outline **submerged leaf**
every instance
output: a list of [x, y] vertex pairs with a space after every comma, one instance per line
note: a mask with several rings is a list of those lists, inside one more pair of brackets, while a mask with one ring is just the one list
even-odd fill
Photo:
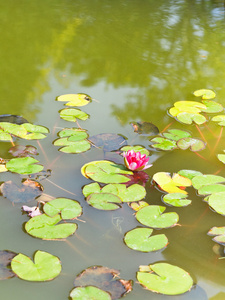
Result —
[[7, 122], [20, 125], [20, 124], [27, 123], [29, 122], [21, 116], [17, 115], [7, 114], [3, 114], [1, 115], [0, 116], [0, 122]]
[[10, 267], [11, 261], [11, 260], [18, 254], [13, 252], [5, 250], [1, 250], [0, 253], [0, 280], [3, 280], [8, 279], [15, 276], [15, 273], [13, 273]]
[[189, 274], [185, 271], [179, 267], [166, 263], [156, 263], [149, 266], [149, 271], [141, 271], [137, 272], [137, 280], [146, 288], [154, 292], [155, 292], [167, 295], [177, 295], [182, 294], [190, 290], [193, 285], [193, 280]]
[[58, 276], [60, 274], [61, 270], [61, 264], [59, 258], [48, 253], [43, 251], [37, 251], [34, 256], [34, 262], [28, 257], [22, 254], [19, 254], [15, 256], [12, 260], [11, 265], [13, 272], [20, 278], [24, 280], [33, 281], [46, 281], [51, 280]]
[[9, 149], [9, 152], [12, 156], [17, 157], [25, 157], [33, 155], [37, 155], [38, 154], [37, 149], [36, 147], [32, 146], [16, 145]]
[[95, 145], [93, 146], [99, 147], [103, 149], [103, 151], [112, 151], [117, 150], [122, 146], [127, 145], [127, 143], [126, 138], [121, 135], [110, 133], [103, 133], [101, 134], [95, 135], [89, 138], [89, 140]]
[[136, 228], [126, 233], [124, 239], [125, 244], [130, 248], [134, 250], [145, 252], [157, 251], [166, 247], [168, 243], [168, 239], [167, 238], [164, 234], [159, 234], [152, 236], [151, 235], [153, 231], [153, 229], [147, 228]]
[[153, 124], [149, 122], [134, 122], [130, 124], [133, 126], [135, 132], [139, 134], [144, 135], [154, 136], [159, 134], [159, 130], [158, 127]]

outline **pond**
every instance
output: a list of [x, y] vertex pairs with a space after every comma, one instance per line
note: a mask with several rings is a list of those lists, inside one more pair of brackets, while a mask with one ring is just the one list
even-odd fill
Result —
[[[193, 280], [193, 286], [188, 292], [178, 295], [176, 299], [220, 300], [225, 298], [225, 266], [223, 245], [212, 240], [213, 236], [207, 234], [211, 228], [224, 226], [224, 214], [216, 212], [215, 207], [207, 203], [197, 189], [190, 186], [186, 188], [191, 204], [184, 207], [175, 207], [164, 203], [161, 198], [169, 192], [152, 181], [153, 176], [160, 172], [177, 173], [181, 170], [192, 170], [211, 175], [225, 176], [224, 163], [217, 158], [225, 149], [223, 128], [210, 119], [218, 113], [209, 116], [202, 110], [207, 120], [199, 124], [180, 122], [169, 111], [177, 101], [194, 101], [202, 103], [201, 97], [196, 97], [193, 92], [200, 89], [207, 89], [217, 94], [213, 101], [222, 105], [219, 115], [223, 115], [225, 104], [224, 71], [225, 61], [225, 23], [224, 2], [219, 0], [165, 1], [142, 0], [122, 1], [79, 0], [11, 1], [1, 1], [0, 20], [2, 29], [0, 38], [1, 68], [1, 115], [9, 114], [25, 118], [30, 123], [50, 129], [45, 138], [37, 140], [13, 139], [15, 145], [30, 145], [36, 147], [39, 154], [33, 156], [44, 168], [42, 173], [30, 177], [42, 186], [42, 202], [61, 197], [76, 200], [82, 208], [82, 215], [70, 222], [78, 225], [76, 232], [63, 240], [43, 240], [27, 233], [25, 226], [30, 217], [20, 209], [24, 205], [37, 206], [37, 198], [27, 202], [15, 201], [1, 195], [0, 212], [1, 249], [23, 254], [33, 259], [34, 253], [39, 250], [50, 253], [60, 259], [62, 267], [60, 274], [53, 280], [39, 282], [20, 279], [16, 276], [0, 281], [2, 300], [72, 299], [70, 294], [74, 287], [74, 279], [84, 270], [93, 266], [101, 266], [120, 271], [119, 278], [133, 281], [132, 290], [125, 296], [127, 300], [146, 299], [174, 299], [174, 296], [159, 294], [146, 289], [139, 284], [136, 276], [140, 266], [164, 262], [181, 268], [190, 274]], [[153, 230], [154, 234], [166, 234], [168, 244], [159, 251], [143, 252], [130, 249], [124, 242], [124, 234], [137, 227], [147, 227], [136, 220], [135, 211], [124, 202], [119, 209], [106, 211], [97, 209], [88, 204], [82, 192], [84, 186], [96, 182], [93, 178], [83, 176], [80, 168], [93, 161], [107, 160], [124, 165], [124, 158], [117, 153], [121, 146], [120, 142], [114, 142], [115, 151], [104, 151], [103, 146], [94, 147], [94, 143], [104, 145], [118, 134], [126, 145], [141, 145], [150, 152], [149, 163], [154, 165], [141, 173], [149, 176], [143, 184], [146, 195], [143, 200], [150, 205], [166, 206], [166, 212], [174, 212], [179, 215], [179, 221], [167, 228]], [[77, 154], [63, 153], [54, 143], [59, 137], [58, 133], [64, 128], [84, 128], [90, 138], [97, 135], [97, 142], [93, 139], [91, 150]], [[189, 133], [191, 137], [202, 141], [205, 148], [200, 151], [183, 150], [176, 147], [168, 151], [158, 149], [152, 139], [171, 129], [179, 129]], [[78, 108], [89, 116], [74, 123], [60, 118], [60, 112], [67, 107], [64, 102], [56, 101], [60, 95], [85, 93], [94, 99], [89, 104]], [[3, 184], [10, 181], [18, 186], [30, 176], [9, 171], [1, 173], [1, 189], [3, 194]], [[8, 151], [12, 146], [11, 142], [1, 141], [1, 157], [8, 162], [15, 157]], [[144, 134], [139, 134], [141, 121], [151, 123], [151, 130]], [[19, 121], [15, 116], [13, 123]]]

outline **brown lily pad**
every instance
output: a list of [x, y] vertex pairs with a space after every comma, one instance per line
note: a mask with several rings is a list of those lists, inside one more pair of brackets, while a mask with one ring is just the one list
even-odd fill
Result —
[[13, 182], [11, 181], [4, 182], [0, 187], [1, 188], [1, 192], [5, 198], [9, 199], [11, 202], [18, 203], [26, 203], [32, 201], [37, 197], [41, 195], [43, 191], [43, 187], [38, 182], [28, 179], [27, 179], [19, 186]]
[[37, 150], [38, 149], [33, 146], [31, 146], [17, 145], [9, 149], [9, 152], [12, 156], [17, 157], [25, 157], [29, 156], [36, 155], [38, 154]]
[[110, 133], [103, 133], [101, 134], [100, 134], [90, 137], [89, 140], [90, 141], [94, 144], [94, 146], [102, 148], [104, 152], [105, 151], [109, 152], [112, 151], [117, 150], [121, 147], [127, 145], [127, 142], [125, 138], [121, 135]]
[[81, 287], [88, 286], [94, 286], [105, 291], [110, 293], [112, 298], [112, 299], [116, 299], [120, 298], [131, 291], [132, 289], [132, 280], [127, 281], [127, 280], [120, 279], [118, 278], [119, 274], [119, 271], [105, 267], [99, 266], [95, 266], [88, 268], [80, 273], [76, 278], [74, 282], [74, 286], [76, 287], [81, 286]]
[[150, 136], [155, 136], [159, 134], [159, 130], [157, 126], [156, 127], [153, 123], [147, 122], [133, 122], [131, 124], [134, 130], [134, 132], [138, 133], [138, 134]]
[[8, 279], [15, 276], [15, 274], [10, 268], [11, 260], [18, 254], [13, 252], [5, 250], [1, 250], [0, 253], [0, 280], [3, 280]]

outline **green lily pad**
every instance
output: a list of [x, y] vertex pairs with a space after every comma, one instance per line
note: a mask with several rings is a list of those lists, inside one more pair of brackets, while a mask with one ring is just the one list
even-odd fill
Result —
[[76, 122], [76, 120], [77, 118], [84, 121], [85, 119], [86, 121], [89, 117], [89, 115], [82, 111], [78, 109], [70, 108], [72, 109], [66, 108], [60, 111], [60, 117], [65, 120], [67, 121]]
[[183, 130], [177, 129], [172, 129], [168, 130], [168, 132], [163, 133], [163, 136], [168, 139], [175, 141], [177, 141], [183, 138], [191, 137], [191, 134], [188, 132]]
[[127, 152], [129, 150], [133, 150], [135, 152], [139, 152], [143, 155], [144, 154], [146, 154], [146, 156], [150, 156], [148, 155], [150, 154], [148, 150], [142, 146], [138, 145], [133, 146], [127, 145], [129, 146], [125, 146], [119, 149], [122, 150], [120, 151]]
[[45, 214], [41, 214], [43, 215], [36, 216], [30, 219], [25, 225], [25, 230], [31, 235], [35, 237], [40, 238], [45, 240], [58, 239], [66, 238], [71, 235], [75, 232], [77, 228], [77, 224], [73, 223], [62, 223], [57, 225], [55, 224], [59, 223], [62, 219], [60, 215], [53, 216], [55, 217], [50, 217]]
[[212, 90], [206, 89], [201, 89], [194, 91], [194, 93], [193, 94], [197, 97], [202, 96], [202, 99], [211, 99], [215, 98], [216, 94]]
[[207, 108], [202, 110], [203, 112], [210, 113], [218, 113], [222, 111], [223, 111], [223, 106], [220, 104], [216, 102], [209, 100], [204, 100], [202, 101], [203, 103]]
[[190, 290], [193, 285], [193, 280], [189, 274], [182, 269], [176, 266], [166, 263], [156, 263], [146, 268], [146, 270], [137, 272], [137, 279], [140, 283], [142, 285], [146, 288], [154, 292], [163, 294], [168, 295], [177, 295], [182, 294]]
[[37, 173], [43, 170], [44, 167], [42, 165], [38, 164], [35, 164], [39, 162], [39, 161], [31, 157], [21, 157], [17, 158], [14, 158], [10, 160], [10, 161], [6, 163], [6, 168], [11, 172], [22, 174], [30, 174]]
[[11, 142], [12, 140], [12, 136], [8, 133], [7, 133], [0, 129], [0, 140], [3, 141], [7, 141]]
[[68, 137], [69, 139], [67, 140], [72, 141], [80, 141], [87, 138], [88, 136], [88, 135], [87, 131], [82, 129], [76, 128], [65, 128], [58, 133], [59, 137], [64, 138], [64, 137]]
[[203, 124], [208, 120], [202, 115], [197, 113], [193, 113], [181, 112], [183, 113], [179, 113], [176, 117], [179, 122], [183, 123], [188, 125], [193, 123], [193, 122], [199, 125]]
[[89, 195], [86, 200], [87, 200], [88, 204], [92, 206], [97, 209], [104, 210], [115, 210], [121, 207], [117, 204], [120, 204], [121, 203], [121, 199], [115, 195], [108, 193], [93, 193]]
[[20, 278], [24, 280], [31, 281], [48, 281], [53, 279], [59, 275], [61, 271], [61, 264], [59, 258], [48, 253], [43, 251], [37, 251], [34, 256], [34, 262], [28, 257], [22, 254], [21, 253], [17, 255], [12, 259], [11, 266], [14, 273]]
[[139, 210], [136, 214], [136, 218], [141, 224], [154, 228], [167, 228], [172, 227], [176, 225], [179, 219], [179, 218], [178, 214], [174, 212], [164, 213], [166, 207], [155, 205], [149, 205]]
[[218, 154], [217, 156], [220, 161], [225, 164], [225, 154]]
[[[68, 145], [59, 149], [59, 151], [66, 153], [74, 154], [81, 153], [88, 151], [91, 147], [90, 143], [86, 140], [82, 140], [82, 141], [75, 142], [71, 142], [73, 144], [69, 145]], [[69, 139], [68, 142], [70, 142], [71, 141]], [[54, 145], [56, 145], [55, 143]]]
[[208, 235], [217, 235], [213, 238], [213, 242], [214, 241], [225, 246], [225, 226], [221, 227], [214, 227], [209, 230]]
[[225, 192], [225, 185], [221, 184], [210, 184], [208, 185], [202, 186], [202, 187], [198, 189], [198, 194], [201, 195], [207, 195], [220, 192]]
[[27, 132], [27, 134], [19, 137], [23, 137], [21, 138], [28, 140], [38, 139], [42, 139], [47, 137], [46, 136], [45, 134], [49, 133], [49, 131], [46, 127], [38, 125], [36, 125], [29, 123], [24, 123], [21, 125], [20, 126], [25, 128]]
[[0, 253], [0, 280], [3, 280], [8, 279], [15, 276], [15, 273], [13, 273], [10, 267], [11, 261], [11, 260], [18, 254], [13, 252], [5, 250], [1, 250]]
[[162, 137], [156, 137], [154, 138], [150, 141], [156, 144], [152, 144], [151, 147], [158, 149], [164, 150], [167, 151], [173, 150], [177, 148], [176, 142]]
[[191, 180], [196, 176], [203, 175], [201, 172], [193, 170], [184, 170], [186, 169], [178, 171], [178, 174], [182, 176], [190, 179]]
[[196, 152], [196, 151], [200, 151], [204, 149], [205, 149], [206, 145], [202, 140], [188, 137], [187, 138], [183, 138], [178, 141], [177, 140], [177, 145], [180, 149], [185, 150], [189, 148], [191, 149], [189, 150]]
[[216, 115], [218, 116], [214, 116], [211, 120], [215, 122], [218, 122], [218, 125], [223, 126], [225, 126], [225, 115]]
[[219, 193], [214, 193], [208, 197], [208, 203], [211, 208], [213, 208], [214, 211], [222, 215], [225, 215], [225, 192], [217, 192]]
[[110, 300], [112, 299], [109, 293], [98, 288], [93, 286], [87, 286], [83, 287], [77, 287], [72, 290], [70, 294], [70, 296], [72, 299], [73, 300]]
[[[0, 128], [2, 133], [9, 134], [14, 136], [21, 137], [25, 136], [27, 134], [27, 130], [23, 127], [20, 125], [7, 122], [0, 122]], [[5, 135], [5, 139], [7, 136], [8, 135]]]
[[126, 233], [124, 239], [125, 244], [130, 248], [134, 250], [145, 252], [149, 252], [156, 251], [162, 249], [166, 247], [168, 243], [168, 241], [167, 237], [163, 234], [159, 234], [152, 236], [151, 235], [153, 231], [153, 229], [147, 228], [136, 228]]
[[195, 176], [192, 180], [192, 184], [195, 189], [199, 189], [204, 186], [214, 184], [221, 183], [225, 182], [225, 178], [221, 176], [216, 175], [212, 175], [210, 174], [208, 175], [203, 175]]
[[46, 203], [43, 208], [45, 213], [49, 216], [52, 217], [60, 213], [62, 219], [72, 219], [76, 218], [81, 215], [82, 211], [82, 209], [81, 205], [77, 201], [65, 198], [56, 198]]
[[187, 206], [187, 205], [191, 204], [192, 201], [185, 198], [188, 196], [182, 193], [170, 193], [163, 196], [163, 202], [172, 206], [179, 207]]
[[130, 179], [123, 175], [131, 175], [134, 173], [132, 172], [127, 170], [123, 165], [119, 165], [109, 161], [101, 160], [103, 161], [93, 161], [84, 165], [81, 169], [81, 173], [86, 177], [98, 182], [105, 183], [124, 183], [130, 181]]
[[81, 93], [77, 93], [79, 94], [67, 94], [61, 95], [56, 98], [57, 101], [67, 102], [66, 105], [69, 106], [84, 106], [88, 104], [92, 101], [92, 99], [89, 95]]

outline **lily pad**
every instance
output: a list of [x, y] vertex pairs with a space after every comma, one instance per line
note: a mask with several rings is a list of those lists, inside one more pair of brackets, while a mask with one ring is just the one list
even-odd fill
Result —
[[203, 112], [210, 113], [218, 113], [222, 111], [223, 111], [223, 106], [220, 104], [216, 102], [209, 100], [204, 100], [202, 101], [203, 103], [207, 108], [202, 110]]
[[86, 177], [98, 182], [105, 183], [124, 183], [129, 181], [130, 179], [123, 175], [131, 175], [134, 173], [132, 172], [127, 170], [123, 165], [119, 165], [109, 161], [101, 160], [103, 161], [93, 161], [84, 165], [81, 169], [81, 173]]
[[221, 176], [216, 175], [212, 175], [210, 174], [208, 175], [203, 175], [195, 176], [192, 180], [192, 184], [195, 189], [199, 189], [204, 186], [214, 184], [221, 183], [225, 182], [225, 178]]
[[67, 94], [61, 95], [56, 98], [57, 101], [67, 102], [66, 105], [69, 106], [84, 106], [88, 104], [92, 101], [92, 99], [89, 95], [81, 93], [77, 93], [79, 94]]
[[219, 193], [214, 193], [208, 197], [208, 202], [209, 206], [213, 208], [214, 211], [222, 215], [225, 215], [225, 192], [217, 192]]
[[212, 119], [212, 121], [217, 122], [218, 122], [218, 125], [223, 126], [225, 126], [225, 115], [217, 115], [216, 117], [215, 115]]
[[103, 149], [103, 151], [113, 151], [118, 149], [122, 146], [127, 145], [127, 143], [126, 138], [121, 135], [117, 134], [109, 133], [104, 133], [96, 135], [90, 137], [89, 140], [95, 145], [93, 146], [99, 147]]
[[214, 241], [225, 246], [225, 226], [221, 227], [214, 227], [209, 230], [208, 235], [217, 235], [213, 238], [213, 242]]
[[220, 161], [225, 164], [225, 154], [218, 154], [217, 156]]
[[137, 134], [143, 135], [154, 136], [159, 134], [159, 130], [157, 126], [152, 123], [148, 122], [134, 122], [130, 124], [134, 127], [134, 132], [139, 133]]
[[53, 279], [59, 275], [61, 271], [61, 264], [59, 258], [48, 253], [43, 251], [37, 251], [34, 256], [34, 262], [28, 257], [21, 253], [17, 255], [12, 259], [11, 266], [14, 273], [20, 278], [24, 280], [31, 281], [48, 281]]
[[146, 156], [149, 156], [150, 153], [149, 152], [145, 147], [138, 145], [133, 146], [127, 145], [129, 146], [125, 146], [119, 149], [122, 150], [120, 151], [127, 152], [129, 150], [133, 150], [135, 152], [139, 152], [143, 155], [144, 154], [146, 154]]
[[144, 207], [148, 206], [149, 204], [145, 201], [137, 201], [139, 202], [134, 202], [128, 203], [129, 207], [131, 207], [134, 211], [138, 211]]
[[0, 186], [1, 190], [1, 192], [5, 198], [9, 199], [11, 202], [16, 203], [26, 203], [32, 201], [37, 197], [41, 195], [43, 191], [43, 187], [37, 182], [32, 180], [26, 179], [21, 185], [21, 186], [16, 185], [14, 182], [10, 181], [5, 182]]
[[76, 278], [74, 282], [74, 286], [77, 287], [94, 286], [107, 292], [111, 294], [112, 300], [118, 299], [128, 293], [132, 290], [132, 282], [131, 280], [127, 280], [119, 279], [119, 271], [100, 266], [93, 266], [81, 272]]
[[189, 150], [196, 152], [196, 151], [200, 151], [204, 149], [205, 149], [206, 145], [202, 140], [188, 137], [187, 138], [183, 138], [178, 141], [177, 140], [177, 145], [180, 149], [185, 150], [189, 148], [191, 149]]
[[18, 137], [21, 137], [26, 136], [27, 132], [27, 130], [21, 125], [11, 123], [7, 122], [0, 122], [0, 126], [1, 134], [3, 137], [5, 133], [6, 134], [5, 138], [8, 134]]
[[21, 157], [17, 158], [14, 158], [10, 160], [10, 161], [6, 163], [6, 167], [9, 171], [21, 174], [30, 174], [37, 173], [43, 170], [44, 167], [41, 165], [37, 164], [39, 161], [31, 157]]
[[187, 170], [186, 169], [178, 171], [178, 174], [182, 176], [190, 179], [191, 181], [195, 176], [202, 175], [203, 175], [201, 172], [193, 170]]
[[23, 124], [19, 126], [21, 126], [26, 129], [27, 133], [28, 134], [19, 136], [27, 140], [41, 139], [46, 138], [46, 134], [49, 132], [48, 128], [44, 127], [45, 126], [36, 125], [29, 123], [23, 123]]
[[15, 276], [15, 273], [13, 273], [10, 267], [11, 261], [11, 260], [18, 254], [13, 252], [5, 250], [1, 250], [0, 253], [0, 280], [3, 280], [8, 279]]
[[176, 142], [168, 139], [166, 138], [160, 137], [156, 137], [154, 138], [150, 141], [156, 144], [152, 144], [151, 147], [158, 149], [164, 150], [167, 151], [173, 150], [177, 148]]
[[87, 138], [88, 136], [88, 134], [86, 130], [77, 128], [65, 128], [58, 133], [59, 137], [64, 138], [64, 137], [68, 137], [70, 141], [80, 141]]
[[154, 292], [163, 294], [168, 295], [177, 295], [182, 294], [190, 290], [193, 285], [193, 280], [189, 274], [189, 273], [178, 267], [167, 263], [156, 263], [146, 268], [142, 271], [137, 272], [137, 279], [140, 283], [142, 285], [149, 290]]
[[25, 230], [31, 235], [35, 237], [40, 238], [45, 240], [60, 239], [66, 238], [71, 235], [75, 232], [77, 228], [77, 224], [73, 223], [65, 223], [58, 224], [62, 219], [59, 214], [53, 217], [50, 217], [45, 214], [41, 214], [43, 215], [36, 216], [30, 219], [25, 225]]
[[193, 94], [197, 97], [202, 96], [202, 99], [211, 99], [215, 98], [216, 94], [212, 90], [208, 89], [201, 89], [194, 91], [194, 93]]
[[91, 147], [90, 142], [86, 140], [74, 141], [70, 140], [72, 139], [73, 136], [71, 136], [71, 138], [66, 138], [66, 137], [55, 140], [54, 143], [55, 146], [64, 146], [59, 149], [59, 151], [66, 153], [70, 153], [73, 154], [80, 153], [88, 151]]
[[196, 113], [195, 114], [193, 113], [181, 112], [183, 113], [180, 113], [176, 116], [178, 121], [180, 122], [188, 125], [193, 123], [193, 122], [197, 124], [198, 125], [204, 124], [207, 120], [203, 115]]
[[168, 132], [163, 133], [163, 136], [168, 139], [175, 141], [177, 141], [183, 138], [191, 137], [191, 134], [188, 132], [183, 130], [177, 129], [172, 129], [168, 130]]
[[75, 288], [71, 291], [70, 296], [72, 299], [73, 300], [110, 300], [112, 299], [109, 293], [98, 288], [93, 286], [87, 286], [83, 287], [79, 287]]
[[57, 198], [55, 199], [50, 201], [45, 204], [43, 208], [45, 213], [49, 216], [52, 217], [60, 213], [62, 219], [72, 219], [76, 218], [81, 215], [82, 211], [82, 209], [81, 205], [77, 201], [65, 198]]
[[201, 195], [207, 195], [220, 192], [225, 192], [225, 185], [221, 184], [210, 184], [208, 185], [202, 186], [202, 187], [198, 189], [198, 194]]
[[97, 209], [104, 210], [115, 210], [121, 207], [117, 204], [120, 204], [121, 203], [121, 199], [115, 195], [108, 193], [93, 193], [89, 195], [86, 200], [87, 200], [88, 204], [92, 206]]
[[32, 146], [16, 145], [9, 149], [9, 152], [12, 156], [17, 157], [25, 157], [33, 155], [37, 155], [38, 154], [37, 149], [36, 147]]
[[149, 252], [156, 251], [162, 249], [166, 247], [168, 243], [168, 241], [167, 237], [163, 234], [159, 234], [152, 236], [151, 235], [153, 231], [153, 229], [147, 228], [136, 228], [126, 233], [124, 239], [125, 244], [130, 248], [134, 250], [145, 252]]
[[172, 227], [176, 225], [179, 219], [179, 218], [178, 214], [174, 212], [164, 213], [166, 207], [155, 205], [149, 205], [139, 210], [136, 214], [136, 218], [141, 224], [154, 228], [167, 228]]
[[60, 117], [65, 120], [67, 121], [76, 122], [77, 119], [83, 120], [83, 121], [88, 119], [89, 117], [89, 115], [82, 111], [78, 109], [70, 108], [72, 109], [66, 108], [60, 111]]
[[187, 206], [187, 205], [191, 204], [192, 201], [185, 198], [188, 196], [181, 193], [171, 193], [163, 196], [163, 202], [172, 206], [179, 207]]
[[[169, 193], [180, 193], [187, 194], [187, 193], [183, 188], [184, 187], [187, 187], [192, 185], [192, 183], [190, 179], [186, 177], [184, 177], [176, 173], [173, 174], [172, 179], [169, 173], [165, 172], [158, 172], [153, 175], [153, 179], [158, 185], [161, 189]], [[182, 187], [182, 188], [182, 189], [178, 187]]]

